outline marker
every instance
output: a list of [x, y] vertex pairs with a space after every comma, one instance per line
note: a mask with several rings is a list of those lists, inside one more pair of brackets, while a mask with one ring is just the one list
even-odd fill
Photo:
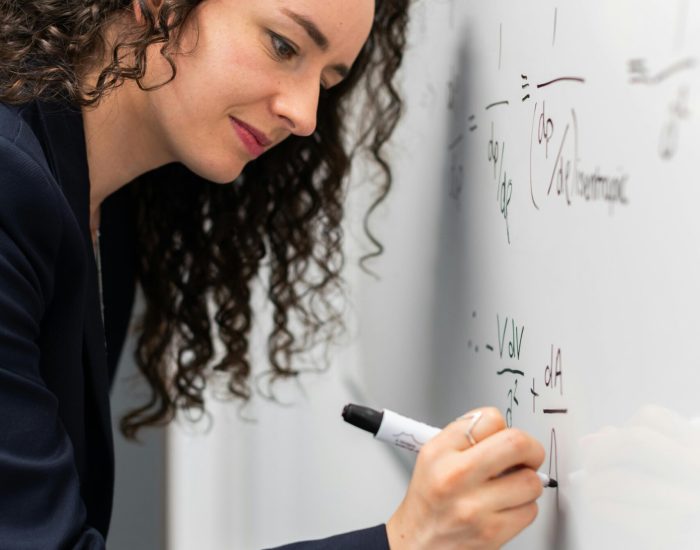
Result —
[[[353, 404], [349, 404], [344, 407], [342, 414], [344, 420], [349, 423], [373, 434], [375, 438], [402, 448], [417, 452], [430, 439], [442, 430], [440, 429], [406, 417], [387, 409], [377, 411], [368, 407]], [[558, 482], [542, 472], [537, 472], [544, 487], [558, 487]]]

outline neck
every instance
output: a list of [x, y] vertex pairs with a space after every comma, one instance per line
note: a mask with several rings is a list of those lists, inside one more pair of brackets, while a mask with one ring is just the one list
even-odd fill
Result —
[[167, 163], [173, 160], [164, 146], [156, 125], [149, 115], [146, 93], [139, 89], [135, 82], [127, 80], [124, 84], [104, 96], [96, 106], [82, 109], [90, 185], [90, 219], [94, 237], [99, 224], [99, 209], [102, 202], [110, 195], [142, 174]]

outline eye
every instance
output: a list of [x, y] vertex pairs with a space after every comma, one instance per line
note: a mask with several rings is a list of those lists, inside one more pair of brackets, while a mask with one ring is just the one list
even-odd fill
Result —
[[272, 32], [269, 32], [273, 49], [275, 54], [278, 59], [283, 60], [289, 60], [297, 55], [297, 50], [286, 40], [280, 36]]

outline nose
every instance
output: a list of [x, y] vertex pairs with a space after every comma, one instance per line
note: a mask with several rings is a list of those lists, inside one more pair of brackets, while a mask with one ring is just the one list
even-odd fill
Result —
[[272, 108], [277, 117], [282, 118], [292, 134], [303, 136], [309, 136], [314, 133], [317, 121], [317, 114], [320, 90], [320, 83], [318, 79], [304, 77], [291, 79], [281, 84], [278, 93], [274, 96]]

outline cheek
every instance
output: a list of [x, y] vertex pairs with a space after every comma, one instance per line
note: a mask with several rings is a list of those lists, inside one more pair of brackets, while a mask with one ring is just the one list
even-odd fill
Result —
[[217, 51], [195, 57], [182, 58], [178, 60], [176, 77], [170, 84], [172, 93], [173, 109], [178, 109], [184, 114], [188, 113], [195, 118], [200, 117], [204, 120], [213, 117], [225, 116], [239, 109], [256, 106], [257, 117], [261, 115], [261, 108], [275, 91], [275, 74], [269, 60], [260, 59], [260, 52], [249, 50]]
[[235, 51], [204, 51], [205, 55], [184, 56], [177, 59], [177, 73], [175, 79], [164, 87], [152, 92], [152, 107], [162, 134], [163, 143], [169, 148], [171, 156], [197, 174], [209, 180], [220, 183], [230, 182], [240, 174], [249, 158], [242, 154], [237, 137], [230, 124], [229, 115], [238, 116], [254, 124], [269, 124], [270, 115], [267, 106], [275, 88], [276, 75], [270, 66], [270, 59], [259, 59], [265, 52], [239, 49]]

